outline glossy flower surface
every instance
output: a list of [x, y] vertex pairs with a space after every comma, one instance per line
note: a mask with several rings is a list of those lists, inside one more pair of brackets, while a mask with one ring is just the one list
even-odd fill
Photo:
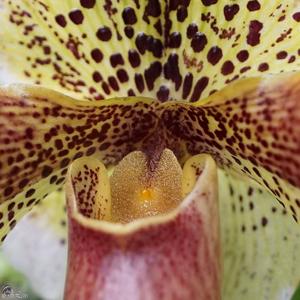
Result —
[[[293, 0], [279, 1], [247, 0], [236, 2], [222, 0], [174, 1], [101, 1], [89, 0], [56, 2], [48, 0], [5, 1], [1, 12], [0, 47], [3, 58], [2, 69], [9, 70], [19, 84], [0, 88], [0, 103], [0, 232], [2, 240], [21, 217], [50, 193], [62, 188], [74, 165], [82, 160], [96, 159], [114, 172], [127, 156], [138, 151], [145, 154], [151, 171], [165, 149], [171, 150], [181, 169], [193, 156], [205, 153], [213, 158], [218, 168], [219, 188], [219, 210], [223, 265], [222, 296], [226, 299], [288, 299], [299, 283], [299, 229], [298, 223], [300, 207], [300, 161], [299, 42], [300, 14], [299, 1]], [[199, 210], [199, 214], [212, 224], [218, 224], [208, 215]], [[66, 194], [76, 201], [76, 183], [72, 191]], [[186, 201], [182, 198], [172, 209], [176, 209]], [[83, 227], [82, 235], [88, 235], [89, 227]], [[93, 187], [92, 178], [88, 176], [87, 185]], [[217, 181], [211, 180], [211, 186], [217, 186]], [[73, 210], [68, 210], [71, 221]], [[172, 212], [161, 210], [166, 215]], [[91, 199], [87, 197], [89, 207]]]

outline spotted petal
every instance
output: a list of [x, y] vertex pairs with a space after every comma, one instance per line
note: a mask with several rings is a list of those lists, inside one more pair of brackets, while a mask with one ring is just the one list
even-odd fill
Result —
[[[27, 82], [40, 84], [44, 86], [58, 90], [81, 99], [101, 99], [116, 96], [123, 96], [138, 94], [155, 97], [157, 88], [160, 80], [155, 81], [162, 73], [163, 44], [162, 40], [164, 4], [154, 1], [148, 3], [144, 1], [122, 1], [68, 0], [58, 3], [54, 0], [38, 1], [34, 0], [26, 1], [21, 0], [13, 1], [5, 0], [1, 19], [2, 35], [0, 46], [5, 58], [17, 74]], [[154, 91], [154, 81], [156, 87]]]
[[221, 227], [222, 233], [222, 246], [224, 266], [223, 300], [233, 300], [272, 299], [276, 300], [285, 299], [290, 299], [299, 284], [300, 276], [299, 266], [300, 262], [300, 236], [299, 227], [289, 216], [286, 211], [275, 201], [273, 196], [259, 188], [254, 182], [244, 181], [237, 177], [231, 176], [221, 171], [219, 175], [219, 184]]
[[107, 164], [115, 162], [133, 149], [151, 132], [150, 128], [155, 128], [156, 118], [149, 104], [150, 100], [135, 98], [125, 102], [121, 99], [102, 102], [91, 106], [86, 102], [75, 101], [61, 94], [37, 87], [13, 86], [0, 90], [0, 190], [0, 232], [2, 241], [9, 228], [13, 227], [18, 219], [35, 204], [51, 192], [59, 188], [63, 185], [67, 168], [71, 161], [82, 156], [90, 156], [95, 154]]
[[136, 98], [103, 101], [99, 104], [73, 101], [69, 98], [45, 89], [23, 87], [19, 92], [16, 88], [2, 89], [0, 118], [1, 122], [2, 170], [1, 168], [2, 208], [4, 221], [0, 223], [4, 233], [15, 224], [18, 208], [29, 207], [50, 192], [63, 184], [66, 168], [72, 160], [81, 156], [97, 155], [105, 164], [114, 163], [130, 151], [148, 146], [148, 154], [153, 155], [162, 148], [169, 147], [184, 162], [187, 156], [204, 152], [213, 154], [220, 167], [239, 172], [253, 178], [274, 194], [277, 198], [293, 215], [296, 221], [299, 208], [299, 136], [298, 132], [299, 112], [298, 89], [300, 78], [299, 73], [267, 77], [263, 79], [247, 79], [231, 85], [222, 91], [199, 103], [192, 105], [170, 103], [158, 104], [148, 99]]
[[100, 99], [117, 96], [138, 95], [150, 96], [163, 101], [170, 99], [196, 101], [223, 87], [230, 82], [239, 78], [299, 69], [299, 44], [300, 12], [298, 0], [273, 1], [259, 0], [228, 1], [224, 0], [158, 1], [124, 1], [66, 0], [57, 4], [56, 0], [12, 0], [4, 0], [1, 21], [1, 31], [0, 48], [10, 67], [26, 82], [36, 83], [59, 90], [81, 99]]
[[299, 69], [299, 47], [300, 9], [298, 0], [243, 0], [239, 1], [219, 0], [204, 0], [176, 1], [170, 0], [166, 15], [166, 30], [165, 34], [167, 42], [166, 58], [174, 63], [172, 68], [175, 85], [180, 82], [180, 88], [175, 94], [175, 99], [184, 99], [190, 101], [196, 101], [216, 91], [221, 89], [229, 83], [240, 78], [262, 76], [275, 73], [286, 72]]
[[220, 166], [228, 170], [232, 170], [253, 179], [269, 190], [292, 215], [297, 222], [299, 217], [300, 205], [299, 189], [300, 185], [300, 107], [299, 97], [300, 93], [300, 73], [271, 76], [264, 79], [260, 78], [246, 79], [233, 84], [203, 101], [194, 105], [173, 104], [167, 107], [163, 116], [166, 128], [170, 131], [170, 135], [179, 137], [189, 153], [193, 154], [207, 152], [214, 155]]

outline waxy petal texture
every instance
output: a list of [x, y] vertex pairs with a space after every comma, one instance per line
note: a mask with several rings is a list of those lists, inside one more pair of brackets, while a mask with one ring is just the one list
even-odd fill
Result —
[[272, 193], [293, 216], [296, 221], [299, 219], [300, 203], [299, 189], [300, 185], [300, 89], [300, 73], [295, 73], [282, 75], [270, 76], [264, 79], [260, 78], [246, 79], [235, 83], [199, 103], [192, 105], [173, 104], [166, 108], [162, 117], [171, 136], [177, 136], [185, 146], [189, 154], [194, 154], [206, 152], [212, 154], [222, 168], [232, 170], [255, 180]]
[[[114, 224], [85, 217], [77, 208], [83, 200], [75, 189], [78, 176], [93, 190], [93, 183], [101, 181], [101, 178], [85, 178], [85, 174], [79, 174], [78, 169], [70, 169], [70, 174], [67, 183], [67, 191], [69, 226], [69, 247], [68, 270], [65, 294], [65, 299], [131, 299], [184, 299], [189, 300], [205, 299], [220, 300], [220, 251], [218, 227], [217, 186], [217, 176], [215, 163], [210, 157], [203, 155], [193, 161], [193, 166], [187, 166], [193, 170], [196, 178], [200, 175], [196, 185], [192, 192], [177, 209], [165, 215], [140, 219], [126, 225]], [[98, 167], [94, 162], [94, 167], [86, 165], [86, 171], [93, 175]], [[93, 200], [88, 198], [89, 194], [85, 193], [85, 201]]]
[[150, 132], [150, 128], [155, 128], [157, 118], [149, 104], [150, 100], [137, 98], [127, 101], [120, 99], [113, 101], [105, 101], [91, 106], [88, 102], [76, 101], [59, 93], [37, 87], [18, 86], [0, 89], [0, 209], [0, 240], [3, 241], [8, 230], [13, 227], [18, 219], [40, 200], [63, 185], [68, 166], [74, 160], [82, 156], [91, 156], [95, 154], [107, 164], [114, 163], [140, 144]]
[[213, 155], [220, 167], [252, 178], [272, 193], [297, 221], [300, 207], [299, 192], [300, 148], [299, 131], [300, 117], [299, 91], [300, 73], [289, 74], [242, 80], [232, 84], [223, 90], [194, 105], [172, 102], [160, 103], [144, 98], [115, 99], [98, 102], [79, 102], [55, 92], [35, 87], [22, 86], [1, 89], [0, 115], [1, 161], [0, 175], [1, 203], [0, 226], [2, 239], [18, 218], [22, 215], [33, 205], [52, 191], [56, 190], [63, 185], [68, 166], [76, 158], [95, 155], [107, 165], [116, 163], [128, 153], [134, 150], [143, 150], [150, 156], [164, 148], [170, 148], [182, 163], [190, 156], [205, 152]]
[[176, 1], [172, 0], [128, 1], [65, 0], [58, 3], [54, 0], [3, 0], [4, 8], [1, 17], [0, 44], [1, 51], [9, 64], [24, 82], [40, 84], [47, 87], [62, 91], [80, 99], [100, 99], [117, 96], [142, 95], [165, 101], [170, 99], [196, 101], [222, 88], [231, 81], [241, 78], [299, 69], [299, 47], [300, 9], [298, 0], [246, 0], [233, 2], [228, 0], [204, 0]]
[[247, 300], [260, 299], [289, 300], [299, 284], [300, 276], [300, 234], [299, 227], [289, 216], [286, 210], [281, 207], [279, 203], [275, 201], [273, 196], [259, 188], [254, 182], [244, 181], [237, 177], [228, 175], [223, 171], [219, 171], [219, 195], [222, 241], [222, 255], [224, 263], [222, 300]]

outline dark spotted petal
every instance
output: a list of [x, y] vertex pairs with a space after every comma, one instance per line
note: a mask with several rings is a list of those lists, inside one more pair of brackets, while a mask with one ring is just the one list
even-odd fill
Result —
[[[187, 162], [182, 173], [189, 175], [191, 182], [196, 182], [196, 186], [188, 186], [189, 181], [184, 183], [184, 191], [192, 191], [175, 210], [164, 214], [141, 218], [125, 224], [113, 223], [99, 219], [94, 213], [100, 210], [102, 216], [107, 220], [107, 210], [106, 203], [110, 202], [105, 189], [107, 179], [103, 173], [104, 167], [101, 163], [89, 158], [82, 158], [73, 163], [69, 170], [66, 189], [67, 193], [69, 234], [68, 269], [66, 278], [65, 299], [69, 300], [78, 299], [96, 299], [118, 300], [122, 294], [122, 300], [143, 299], [154, 299], [219, 300], [221, 291], [220, 270], [220, 252], [218, 222], [217, 187], [217, 170], [213, 159], [207, 155], [200, 155]], [[86, 208], [90, 209], [91, 214], [86, 214]], [[101, 202], [105, 204], [103, 208]]]
[[164, 5], [156, 1], [120, 1], [66, 0], [62, 1], [48, 0], [38, 1], [4, 0], [4, 7], [1, 18], [1, 33], [0, 50], [15, 72], [26, 82], [40, 84], [46, 87], [56, 89], [74, 97], [97, 100], [117, 96], [124, 96], [136, 94], [155, 97], [161, 80], [155, 80], [162, 75], [163, 35], [162, 36]]
[[219, 188], [223, 259], [224, 263], [223, 278], [223, 300], [277, 299], [290, 299], [293, 293], [299, 284], [300, 274], [300, 237], [299, 226], [289, 216], [286, 211], [275, 201], [273, 196], [257, 187], [255, 183], [243, 181], [239, 178], [228, 175], [223, 172], [219, 172]]
[[300, 100], [300, 73], [272, 76], [265, 79], [247, 79], [231, 85], [200, 103], [194, 105], [174, 104], [168, 107], [164, 113], [163, 119], [171, 135], [178, 137], [184, 141], [189, 153], [200, 153], [207, 152], [214, 155], [220, 166], [228, 170], [232, 170], [250, 177], [269, 190], [292, 215], [297, 222], [299, 217], [300, 207]]
[[143, 1], [66, 0], [58, 4], [56, 0], [46, 0], [42, 1], [4, 0], [4, 7], [1, 18], [1, 33], [0, 48], [12, 68], [26, 82], [36, 83], [63, 91], [75, 97], [90, 99], [101, 99], [115, 96], [140, 95], [149, 96], [164, 101], [170, 99], [196, 101], [223, 87], [228, 83], [241, 77], [295, 70], [299, 68], [299, 45], [300, 11], [297, 0], [280, 1], [246, 0], [237, 2], [216, 0], [166, 1], [151, 0]]
[[201, 97], [206, 97], [211, 93], [222, 88], [230, 82], [239, 78], [250, 77], [289, 71], [299, 69], [299, 49], [300, 9], [298, 0], [245, 0], [241, 1], [219, 0], [204, 0], [176, 1], [170, 0], [167, 14], [165, 34], [168, 48], [167, 53], [168, 59], [174, 63], [178, 59], [179, 70], [175, 72], [176, 66], [172, 65], [174, 80], [183, 84], [176, 94], [175, 98], [196, 101]]
[[96, 155], [107, 164], [115, 162], [129, 152], [151, 132], [149, 128], [155, 128], [156, 118], [149, 104], [150, 100], [137, 98], [125, 101], [121, 99], [105, 101], [91, 106], [86, 102], [79, 102], [56, 92], [36, 87], [12, 86], [11, 88], [0, 88], [0, 192], [0, 232], [2, 241], [8, 229], [14, 226], [16, 222], [32, 205], [37, 203], [50, 192], [56, 190], [63, 185], [67, 168], [71, 161], [82, 156]]

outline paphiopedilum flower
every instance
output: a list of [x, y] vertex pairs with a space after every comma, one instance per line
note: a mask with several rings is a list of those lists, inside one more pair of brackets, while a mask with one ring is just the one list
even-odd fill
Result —
[[[0, 232], [2, 240], [21, 217], [50, 193], [63, 187], [67, 178], [67, 197], [69, 225], [69, 258], [65, 297], [73, 299], [220, 299], [268, 299], [288, 299], [300, 280], [299, 232], [298, 222], [300, 206], [300, 157], [299, 46], [300, 10], [298, 0], [274, 1], [250, 0], [237, 3], [223, 0], [153, 1], [19, 1], [4, 1], [1, 20], [1, 49], [7, 66], [21, 84], [1, 88], [0, 101], [0, 185], [1, 193]], [[218, 231], [220, 218], [221, 236]]]

